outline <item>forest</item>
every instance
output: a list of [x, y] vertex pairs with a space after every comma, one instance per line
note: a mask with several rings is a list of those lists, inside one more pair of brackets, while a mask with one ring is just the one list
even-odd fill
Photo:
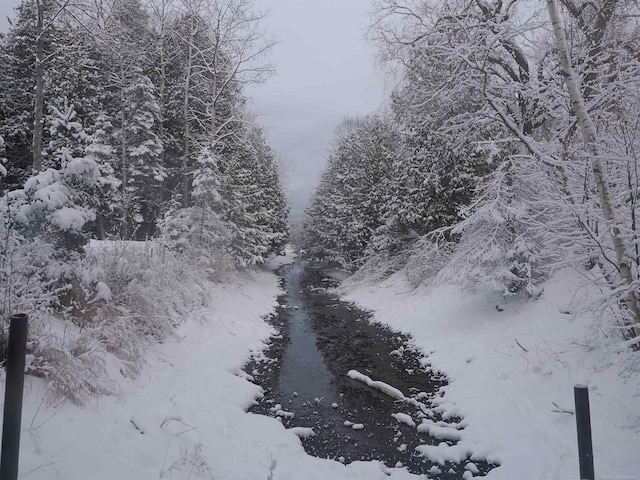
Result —
[[[383, 0], [374, 4], [368, 38], [377, 48], [379, 60], [398, 83], [387, 106], [366, 117], [346, 119], [336, 130], [333, 151], [303, 223], [301, 243], [307, 259], [333, 263], [362, 276], [381, 278], [402, 269], [415, 287], [433, 278], [471, 289], [483, 285], [509, 296], [540, 297], [544, 283], [557, 268], [573, 267], [602, 291], [601, 297], [584, 302], [598, 323], [635, 350], [639, 341], [640, 250], [637, 216], [640, 40], [635, 2], [604, 0], [595, 3], [563, 0], [533, 7], [526, 2]], [[114, 284], [132, 285], [93, 257], [109, 257], [91, 246], [90, 240], [159, 241], [151, 257], [167, 253], [201, 269], [203, 278], [218, 278], [226, 269], [252, 266], [283, 250], [289, 231], [281, 167], [247, 105], [246, 87], [264, 82], [276, 69], [267, 56], [275, 43], [263, 27], [264, 14], [249, 0], [134, 0], [79, 1], [24, 0], [8, 33], [0, 38], [0, 199], [1, 226], [0, 287], [4, 320], [15, 310], [61, 315], [84, 328], [100, 302], [113, 303]]]
[[[315, 104], [292, 88], [266, 101], [294, 144], [326, 136], [316, 128], [330, 116], [318, 105], [372, 93], [363, 83], [361, 91], [349, 92], [345, 64], [316, 46], [348, 49], [327, 37], [349, 22], [328, 23], [323, 38], [297, 37], [288, 23], [347, 16], [346, 0], [317, 2], [317, 18], [288, 0], [21, 0], [0, 45], [0, 364], [5, 363], [10, 321], [19, 313], [28, 314], [28, 332], [20, 462], [21, 477], [37, 479], [192, 478], [326, 480], [521, 478], [535, 480], [578, 478], [577, 428], [588, 431], [597, 478], [636, 478], [638, 464], [640, 341], [640, 167], [640, 4], [635, 0], [367, 0], [366, 36], [387, 79], [390, 97], [371, 113], [345, 112], [326, 151], [327, 163], [301, 220], [292, 228], [286, 190], [293, 197], [303, 182], [284, 183], [288, 160], [306, 167], [317, 158], [282, 159], [274, 133], [261, 126], [251, 96], [277, 72], [271, 56], [279, 41], [266, 28], [278, 26], [322, 68], [310, 74]], [[572, 393], [590, 394], [586, 422]], [[269, 22], [268, 6], [280, 7], [280, 21]], [[296, 53], [292, 69], [309, 65]], [[320, 86], [334, 89], [335, 98], [326, 98]]]
[[[23, 0], [8, 33], [0, 38], [0, 234], [0, 315], [3, 319], [2, 345], [11, 313], [24, 312], [31, 316], [29, 372], [58, 380], [63, 394], [79, 400], [83, 388], [101, 390], [87, 378], [76, 378], [58, 366], [100, 362], [100, 351], [116, 352], [135, 371], [142, 344], [163, 339], [175, 328], [177, 306], [206, 303], [205, 289], [192, 286], [224, 278], [225, 272], [262, 263], [271, 255], [282, 251], [288, 236], [288, 212], [279, 164], [253, 114], [246, 107], [246, 87], [266, 80], [274, 71], [267, 55], [274, 43], [261, 26], [264, 14], [249, 0], [220, 1], [122, 0], [87, 1]], [[56, 318], [73, 325], [76, 333], [63, 341], [49, 334]], [[180, 274], [197, 280], [188, 283]], [[181, 296], [176, 302], [168, 293]]]
[[336, 130], [334, 150], [309, 207], [302, 234], [306, 257], [339, 265], [359, 275], [382, 279], [403, 269], [414, 287], [434, 279], [457, 284], [468, 290], [485, 286], [509, 296], [536, 298], [544, 294], [544, 283], [558, 268], [573, 268], [602, 294], [583, 302], [581, 308], [591, 311], [599, 328], [621, 339], [627, 347], [637, 349], [640, 341], [640, 262], [638, 212], [639, 179], [638, 162], [640, 103], [640, 37], [638, 3], [621, 0], [552, 0], [536, 5], [521, 1], [383, 0], [376, 2], [368, 36], [377, 47], [380, 60], [398, 82], [387, 108], [364, 118], [349, 118]]

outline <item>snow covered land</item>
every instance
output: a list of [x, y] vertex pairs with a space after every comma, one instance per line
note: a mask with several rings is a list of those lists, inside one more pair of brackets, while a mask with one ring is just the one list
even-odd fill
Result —
[[[465, 429], [452, 431], [462, 439], [456, 446], [425, 447], [423, 453], [435, 460], [454, 459], [467, 451], [502, 464], [488, 474], [487, 479], [559, 480], [579, 478], [575, 415], [566, 412], [574, 409], [573, 386], [581, 383], [589, 386], [595, 471], [597, 479], [637, 479], [640, 471], [640, 389], [636, 377], [627, 377], [633, 353], [618, 348], [619, 353], [614, 355], [617, 338], [605, 345], [594, 330], [592, 313], [571, 314], [574, 303], [587, 293], [575, 272], [563, 269], [544, 285], [545, 293], [539, 300], [510, 300], [505, 303], [501, 295], [488, 291], [465, 293], [450, 285], [410, 287], [401, 272], [374, 286], [363, 284], [346, 286], [347, 299], [375, 312], [374, 319], [413, 336], [417, 346], [429, 355], [428, 360], [433, 368], [446, 374], [450, 383], [443, 389], [438, 408], [446, 415], [462, 416]], [[416, 428], [430, 430], [430, 435], [445, 439], [448, 432], [436, 432], [437, 426], [425, 422]]]
[[[261, 391], [241, 370], [253, 352], [258, 354], [273, 331], [263, 318], [273, 310], [280, 290], [277, 277], [267, 267], [219, 286], [212, 292], [210, 305], [186, 318], [173, 337], [149, 350], [144, 368], [135, 382], [124, 378], [119, 383], [120, 395], [96, 397], [88, 406], [80, 407], [68, 403], [48, 404], [45, 395], [45, 380], [27, 376], [22, 426], [20, 478], [32, 480], [56, 479], [75, 480], [151, 479], [163, 478], [172, 479], [202, 478], [209, 479], [334, 479], [388, 478], [382, 465], [374, 462], [359, 462], [346, 466], [338, 462], [310, 457], [303, 450], [298, 431], [287, 432], [277, 419], [244, 413]], [[391, 478], [411, 478], [408, 473], [396, 469]], [[281, 257], [269, 265], [273, 269], [280, 262], [292, 261], [290, 257]], [[0, 394], [4, 399], [4, 370]]]
[[[491, 291], [466, 294], [449, 285], [410, 288], [400, 273], [377, 285], [346, 283], [347, 298], [375, 311], [374, 319], [413, 335], [417, 346], [427, 353], [432, 367], [446, 374], [450, 381], [436, 404], [444, 416], [461, 416], [463, 429], [449, 428], [396, 413], [396, 419], [436, 438], [460, 440], [456, 446], [423, 446], [421, 452], [437, 462], [464, 456], [469, 452], [500, 464], [486, 479], [579, 479], [574, 415], [565, 412], [573, 409], [573, 384], [585, 383], [590, 389], [596, 475], [600, 479], [634, 479], [640, 469], [637, 447], [640, 435], [638, 383], [624, 378], [626, 353], [621, 353], [611, 362], [611, 347], [594, 343], [588, 315], [567, 314], [579, 293], [573, 273], [563, 270], [545, 285], [546, 294], [538, 301], [505, 301]], [[188, 316], [173, 337], [150, 350], [138, 380], [121, 379], [119, 396], [100, 396], [83, 408], [68, 403], [52, 405], [45, 400], [44, 380], [27, 377], [19, 478], [85, 480], [166, 478], [265, 479], [333, 479], [420, 478], [401, 469], [388, 469], [378, 462], [356, 462], [346, 466], [336, 461], [315, 458], [304, 453], [300, 438], [313, 432], [285, 429], [277, 419], [244, 413], [261, 391], [241, 369], [253, 353], [259, 355], [273, 331], [263, 318], [274, 309], [280, 289], [273, 271], [278, 264], [292, 261], [291, 255], [216, 288], [209, 306]], [[375, 380], [353, 371], [349, 375], [367, 383]], [[470, 469], [464, 478], [474, 478]]]

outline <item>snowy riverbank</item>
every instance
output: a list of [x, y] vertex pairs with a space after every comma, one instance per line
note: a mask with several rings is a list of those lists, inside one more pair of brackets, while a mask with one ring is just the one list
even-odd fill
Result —
[[476, 454], [501, 463], [501, 467], [489, 472], [488, 480], [564, 480], [579, 479], [575, 419], [573, 415], [554, 412], [559, 409], [573, 409], [573, 385], [580, 383], [589, 385], [596, 479], [639, 479], [640, 459], [637, 451], [640, 444], [640, 389], [637, 376], [624, 381], [624, 361], [630, 353], [611, 354], [615, 341], [610, 344], [594, 333], [593, 321], [587, 314], [577, 315], [562, 313], [571, 309], [571, 299], [584, 292], [576, 287], [578, 279], [569, 271], [561, 271], [545, 285], [545, 294], [537, 301], [512, 300], [505, 304], [501, 296], [486, 292], [466, 294], [451, 286], [424, 286], [414, 290], [406, 284], [402, 275], [398, 274], [375, 286], [353, 285], [345, 289], [347, 299], [375, 312], [374, 319], [414, 336], [416, 344], [427, 353], [434, 368], [448, 375], [450, 381], [439, 404], [443, 412], [463, 416], [465, 427], [459, 447], [435, 449], [427, 452], [435, 458], [445, 458], [467, 448]]
[[[135, 381], [122, 379], [120, 397], [100, 397], [87, 407], [44, 405], [44, 380], [27, 378], [23, 419], [20, 478], [32, 480], [193, 479], [253, 479], [296, 480], [418, 478], [401, 469], [386, 469], [377, 462], [358, 462], [345, 466], [338, 462], [314, 458], [305, 453], [298, 437], [272, 418], [244, 413], [260, 390], [240, 371], [252, 352], [261, 351], [273, 330], [262, 318], [274, 309], [279, 291], [278, 278], [267, 268], [216, 287], [210, 305], [186, 319], [174, 337], [150, 350], [144, 371]], [[640, 442], [640, 418], [637, 379], [622, 380], [624, 354], [612, 359], [611, 347], [595, 341], [590, 318], [565, 314], [575, 293], [572, 276], [563, 271], [546, 285], [546, 294], [538, 301], [514, 301], [504, 304], [500, 297], [486, 292], [466, 296], [452, 286], [409, 288], [399, 274], [376, 286], [352, 286], [348, 298], [375, 311], [375, 318], [413, 335], [418, 346], [429, 353], [433, 366], [451, 378], [439, 406], [443, 412], [464, 417], [460, 444], [453, 448], [428, 447], [423, 451], [434, 458], [452, 458], [467, 450], [502, 464], [490, 472], [487, 480], [562, 480], [579, 478], [574, 417], [553, 410], [573, 408], [572, 387], [576, 382], [590, 385], [596, 474], [598, 479], [636, 479], [640, 467], [637, 446]], [[415, 419], [424, 431], [438, 428]]]
[[[277, 277], [266, 268], [216, 287], [210, 305], [185, 320], [174, 337], [149, 351], [145, 367], [136, 381], [123, 379], [119, 385], [122, 392], [119, 397], [100, 397], [84, 409], [70, 404], [47, 406], [44, 402], [44, 380], [28, 377], [26, 384], [20, 460], [20, 478], [31, 480], [63, 479], [67, 480], [212, 479], [243, 480], [260, 479], [378, 479], [389, 478], [377, 462], [357, 462], [349, 466], [308, 456], [304, 451], [298, 437], [272, 418], [244, 413], [260, 389], [245, 379], [241, 369], [253, 352], [262, 350], [265, 342], [274, 331], [262, 318], [273, 310], [280, 290]], [[402, 470], [395, 470], [391, 478], [399, 479], [412, 477]], [[4, 377], [1, 390], [4, 399]]]

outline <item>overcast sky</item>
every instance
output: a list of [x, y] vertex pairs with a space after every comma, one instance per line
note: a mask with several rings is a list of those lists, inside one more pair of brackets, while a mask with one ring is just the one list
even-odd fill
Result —
[[[372, 0], [256, 0], [258, 6], [269, 8], [271, 12], [265, 26], [280, 42], [274, 49], [272, 56], [277, 72], [267, 83], [249, 92], [254, 100], [251, 108], [260, 115], [258, 121], [265, 126], [269, 143], [275, 151], [288, 164], [287, 183], [293, 219], [301, 215], [326, 163], [334, 129], [345, 116], [364, 116], [380, 107], [385, 97], [382, 76], [374, 73], [374, 49], [363, 40]], [[19, 4], [19, 0], [0, 0], [0, 31], [7, 31], [6, 15], [13, 16], [12, 6]]]
[[0, 0], [0, 32], [6, 32], [8, 28], [7, 17], [14, 17], [14, 13], [13, 8], [20, 4], [20, 0]]
[[270, 144], [289, 164], [288, 186], [293, 218], [300, 217], [326, 163], [334, 129], [345, 116], [365, 115], [379, 108], [385, 96], [381, 75], [376, 75], [374, 69], [374, 49], [363, 40], [372, 0], [258, 0], [260, 5], [267, 5], [272, 10], [266, 27], [281, 40], [271, 56], [277, 68], [276, 76], [253, 92], [255, 110], [260, 113], [259, 122], [266, 127]]

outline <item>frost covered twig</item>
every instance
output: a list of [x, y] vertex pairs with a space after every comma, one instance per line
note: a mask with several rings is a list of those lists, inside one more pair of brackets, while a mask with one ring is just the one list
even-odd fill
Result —
[[179, 417], [168, 417], [163, 420], [161, 424], [161, 428], [165, 428], [169, 423], [169, 422], [174, 421], [179, 423], [187, 427], [189, 427], [188, 429], [176, 434], [176, 436], [182, 435], [182, 434], [192, 430], [199, 431], [196, 427], [189, 424], [185, 422]]

